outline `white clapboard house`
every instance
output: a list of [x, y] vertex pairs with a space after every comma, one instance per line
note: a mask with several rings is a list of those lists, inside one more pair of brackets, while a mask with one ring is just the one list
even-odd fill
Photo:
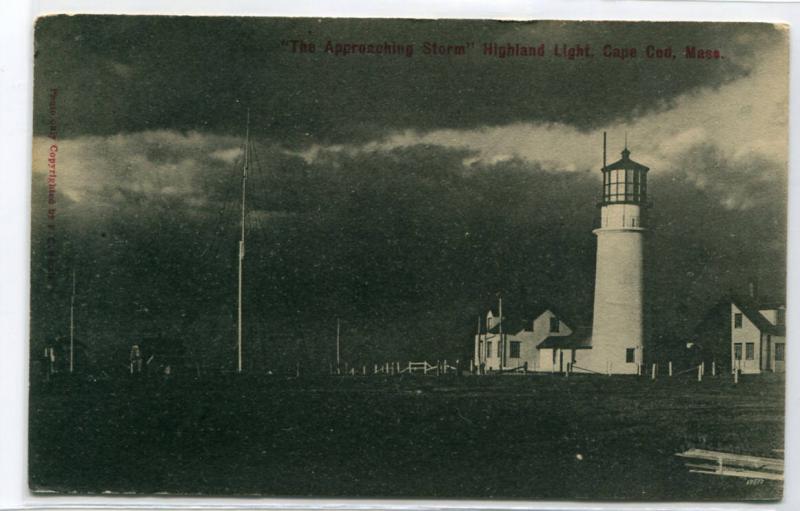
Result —
[[504, 316], [502, 321], [498, 310], [490, 310], [484, 315], [474, 338], [474, 363], [478, 371], [482, 373], [500, 371], [561, 372], [569, 370], [580, 371], [580, 363], [586, 350], [590, 348], [590, 332], [585, 328], [575, 328], [553, 307], [547, 304], [531, 309], [531, 313], [510, 318]]
[[779, 373], [785, 372], [785, 348], [786, 344], [785, 323], [785, 307], [783, 303], [758, 300], [751, 296], [741, 297], [725, 297], [715, 305], [697, 327], [695, 333], [695, 344], [703, 354], [703, 358], [731, 371], [738, 370], [743, 374], [753, 374], [774, 372]]

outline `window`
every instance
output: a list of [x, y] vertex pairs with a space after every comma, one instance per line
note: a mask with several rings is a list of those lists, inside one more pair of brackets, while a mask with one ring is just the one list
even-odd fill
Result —
[[776, 324], [779, 325], [784, 325], [785, 323], [785, 309], [780, 308], [777, 310], [776, 319]]
[[746, 360], [754, 360], [754, 343], [750, 342], [747, 342], [745, 346], [745, 354]]
[[626, 351], [626, 361], [627, 363], [631, 363], [635, 362], [635, 348], [627, 348]]
[[742, 360], [742, 344], [740, 343], [735, 343], [734, 346], [734, 359], [738, 361]]
[[603, 184], [604, 200], [607, 202], [637, 202], [645, 200], [646, 194], [646, 174], [642, 171], [634, 169], [614, 169], [603, 172]]
[[492, 341], [488, 341], [487, 344], [487, 358], [492, 356]]
[[785, 344], [783, 343], [775, 343], [775, 361], [778, 362], [783, 362], [784, 360], [784, 350]]
[[555, 317], [551, 317], [550, 320], [550, 332], [559, 332], [559, 329], [560, 323], [559, 319]]
[[510, 344], [510, 358], [520, 358], [520, 344], [522, 344], [518, 341], [511, 341]]
[[737, 328], [742, 328], [742, 313], [738, 313], [734, 314], [734, 327]]

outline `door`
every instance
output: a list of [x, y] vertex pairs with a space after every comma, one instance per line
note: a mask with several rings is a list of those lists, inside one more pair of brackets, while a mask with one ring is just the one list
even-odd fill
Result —
[[766, 339], [764, 369], [766, 371], [772, 371], [773, 369], [772, 359], [771, 352], [772, 350], [771, 335], [767, 335]]
[[758, 342], [744, 342], [744, 350], [742, 364], [742, 373], [758, 373], [760, 365], [758, 359]]

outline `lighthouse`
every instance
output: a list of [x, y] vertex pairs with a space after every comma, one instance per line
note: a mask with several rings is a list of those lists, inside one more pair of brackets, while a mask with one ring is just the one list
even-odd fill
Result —
[[606, 142], [604, 133], [604, 152], [602, 172], [602, 192], [599, 204], [600, 210], [600, 226], [593, 231], [597, 238], [596, 268], [591, 351], [587, 369], [605, 374], [636, 374], [643, 361], [645, 335], [644, 250], [647, 223], [646, 212], [648, 207], [647, 190], [647, 176], [649, 168], [632, 160], [626, 144], [619, 160], [606, 166]]

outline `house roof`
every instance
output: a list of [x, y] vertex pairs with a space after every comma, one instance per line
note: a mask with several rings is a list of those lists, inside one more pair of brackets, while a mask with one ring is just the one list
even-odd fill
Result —
[[761, 314], [759, 310], [772, 309], [776, 307], [767, 307], [760, 305], [751, 298], [743, 297], [732, 297], [731, 302], [739, 308], [746, 317], [763, 333], [780, 336], [785, 336], [785, 325], [774, 325]]
[[637, 170], [644, 171], [648, 171], [649, 168], [632, 160], [629, 158], [630, 152], [626, 147], [621, 153], [622, 157], [621, 159], [604, 167], [603, 171], [604, 170], [632, 169]]
[[563, 313], [561, 309], [554, 306], [548, 302], [541, 302], [532, 307], [532, 315], [531, 319], [533, 320], [537, 319], [540, 315], [549, 310], [551, 312], [560, 320], [565, 323], [569, 325], [571, 323], [569, 315]]
[[488, 333], [500, 333], [500, 328], [502, 325], [502, 331], [509, 334], [515, 334], [525, 329], [527, 321], [517, 318], [510, 318], [509, 319], [507, 315], [504, 320], [496, 324], [488, 330]]
[[758, 310], [770, 310], [785, 309], [785, 304], [781, 301], [758, 301]]
[[[504, 314], [504, 318], [502, 322], [502, 329], [504, 333], [515, 334], [527, 329], [530, 329], [532, 322], [548, 310], [554, 314], [559, 320], [571, 328], [573, 324], [567, 315], [563, 314], [560, 310], [548, 302], [542, 301], [531, 306], [521, 307], [517, 307], [509, 310], [508, 314]], [[487, 331], [490, 333], [499, 333], [500, 329], [500, 322]], [[491, 311], [496, 314], [494, 310]]]
[[591, 349], [591, 328], [587, 327], [578, 327], [571, 334], [564, 336], [549, 336], [537, 345], [537, 349]]

